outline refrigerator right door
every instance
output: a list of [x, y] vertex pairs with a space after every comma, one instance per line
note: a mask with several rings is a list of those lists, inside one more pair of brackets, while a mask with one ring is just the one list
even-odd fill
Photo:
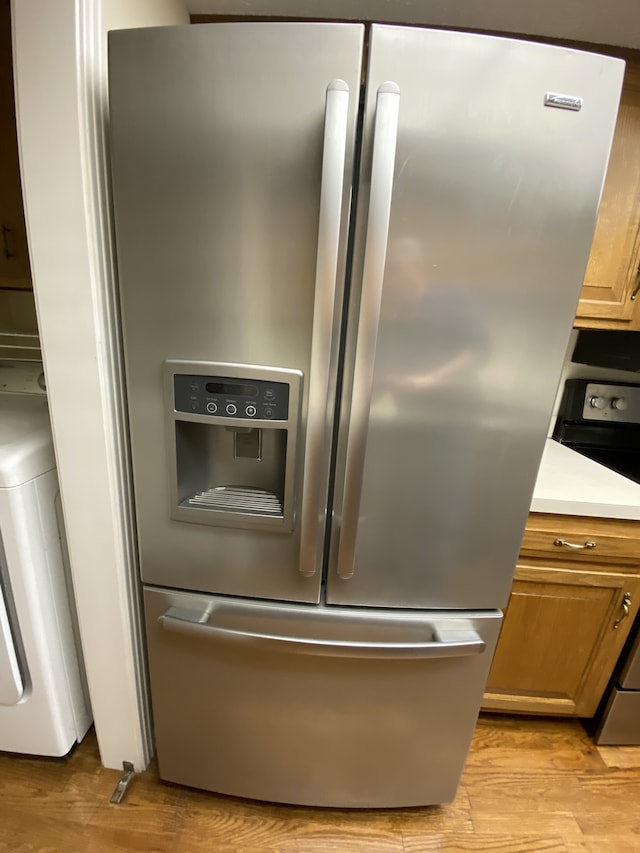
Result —
[[618, 60], [562, 48], [470, 34], [374, 26], [371, 39], [352, 285], [348, 319], [327, 594], [330, 603], [400, 607], [489, 608], [506, 602], [590, 246], [615, 123], [624, 65]]

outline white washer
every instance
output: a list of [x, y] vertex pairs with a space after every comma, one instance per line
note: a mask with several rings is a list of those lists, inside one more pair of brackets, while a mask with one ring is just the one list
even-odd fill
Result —
[[91, 717], [68, 574], [57, 478], [46, 396], [42, 384], [42, 366], [35, 362], [0, 362], [0, 751], [52, 756], [64, 756], [85, 734], [91, 723]]

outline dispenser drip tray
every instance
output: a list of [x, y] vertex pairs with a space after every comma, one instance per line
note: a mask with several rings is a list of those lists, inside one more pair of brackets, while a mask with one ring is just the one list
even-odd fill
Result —
[[282, 500], [275, 494], [264, 489], [241, 486], [226, 485], [213, 487], [197, 493], [182, 502], [182, 506], [201, 509], [221, 510], [240, 513], [276, 517], [283, 517], [283, 507]]

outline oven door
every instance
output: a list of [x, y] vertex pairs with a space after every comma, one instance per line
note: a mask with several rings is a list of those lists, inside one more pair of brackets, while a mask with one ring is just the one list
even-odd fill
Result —
[[571, 449], [634, 481], [640, 483], [640, 450], [629, 447], [595, 447], [591, 445], [577, 442], [563, 441], [562, 443]]
[[620, 675], [619, 682], [612, 690], [599, 727], [596, 738], [597, 743], [609, 745], [640, 745], [640, 629], [632, 646], [626, 663]]

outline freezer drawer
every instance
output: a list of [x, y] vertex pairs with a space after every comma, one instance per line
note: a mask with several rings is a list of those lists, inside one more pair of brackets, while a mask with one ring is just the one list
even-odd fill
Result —
[[144, 593], [153, 705], [160, 775], [164, 779], [231, 795], [298, 804], [341, 807], [388, 807], [442, 803], [454, 799], [474, 727], [501, 620], [500, 611], [463, 613], [422, 613], [259, 603], [149, 588]]

